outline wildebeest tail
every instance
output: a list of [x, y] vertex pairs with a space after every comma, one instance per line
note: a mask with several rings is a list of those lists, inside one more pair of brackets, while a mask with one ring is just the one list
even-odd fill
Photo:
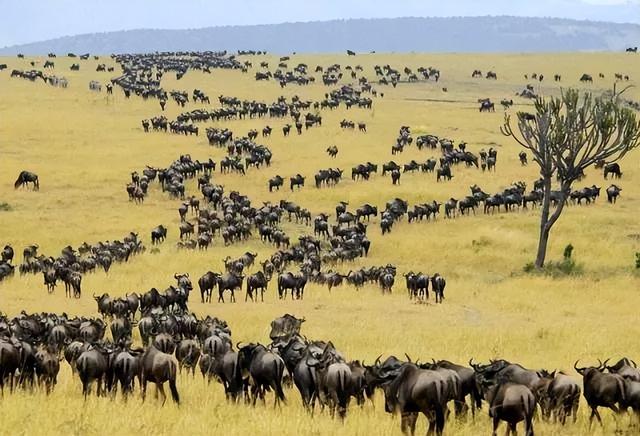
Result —
[[338, 398], [338, 410], [339, 416], [343, 419], [345, 418], [347, 409], [347, 403], [350, 393], [348, 390], [348, 381], [347, 379], [348, 375], [346, 371], [339, 371], [337, 381], [337, 386], [336, 386]]
[[176, 381], [175, 374], [169, 381], [169, 385], [173, 401], [177, 404], [179, 404], [180, 400], [178, 391], [176, 385]]
[[528, 417], [532, 417], [535, 412], [536, 408], [536, 402], [534, 397], [532, 396], [528, 396], [522, 395], [521, 398], [521, 402], [524, 414]]
[[274, 371], [276, 375], [275, 386], [275, 392], [278, 399], [282, 401], [286, 401], [285, 395], [283, 391], [282, 384], [283, 375], [284, 371], [284, 365], [283, 361], [279, 360], [274, 360]]

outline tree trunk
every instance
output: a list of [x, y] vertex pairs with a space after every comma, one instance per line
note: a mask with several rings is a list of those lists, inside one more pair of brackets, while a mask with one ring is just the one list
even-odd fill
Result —
[[545, 177], [544, 182], [544, 196], [541, 217], [539, 242], [537, 255], [535, 265], [537, 269], [541, 269], [544, 265], [549, 237], [551, 229], [558, 219], [563, 209], [570, 190], [571, 182], [562, 182], [561, 189], [562, 196], [555, 209], [553, 214], [549, 218], [551, 199], [550, 200], [551, 186], [551, 177]]
[[535, 263], [535, 268], [541, 269], [544, 265], [549, 235], [549, 229], [547, 227], [550, 209], [551, 176], [544, 176], [544, 189], [540, 225], [540, 231], [537, 255]]

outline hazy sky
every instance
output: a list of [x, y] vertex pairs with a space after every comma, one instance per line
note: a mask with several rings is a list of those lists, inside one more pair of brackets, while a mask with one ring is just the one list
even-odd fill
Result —
[[349, 18], [376, 18], [412, 16], [459, 16], [504, 15], [557, 17], [606, 21], [640, 23], [640, 0], [360, 0], [110, 0], [0, 0], [0, 47], [76, 34], [145, 28], [182, 29], [224, 25], [257, 24]]

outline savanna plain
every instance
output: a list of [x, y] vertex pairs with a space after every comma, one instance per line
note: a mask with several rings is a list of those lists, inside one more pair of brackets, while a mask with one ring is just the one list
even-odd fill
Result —
[[[440, 82], [399, 83], [397, 87], [373, 85], [384, 97], [373, 98], [373, 109], [322, 110], [323, 125], [283, 138], [281, 128], [289, 119], [249, 119], [202, 123], [199, 137], [156, 132], [144, 133], [139, 121], [161, 113], [157, 99], [125, 98], [117, 86], [112, 96], [88, 90], [89, 80], [108, 81], [119, 73], [95, 72], [97, 64], [116, 65], [108, 55], [80, 62], [80, 71], [68, 71], [77, 60], [58, 56], [54, 73], [70, 80], [66, 89], [9, 77], [11, 69], [32, 69], [28, 62], [47, 58], [0, 58], [10, 68], [0, 73], [0, 202], [9, 206], [0, 212], [0, 244], [12, 243], [18, 259], [24, 246], [37, 243], [40, 252], [56, 256], [64, 246], [122, 238], [130, 231], [138, 232], [148, 250], [109, 271], [84, 275], [81, 299], [66, 299], [62, 286], [48, 295], [40, 275], [17, 275], [0, 282], [0, 310], [10, 316], [39, 311], [98, 316], [92, 294], [124, 295], [174, 284], [173, 273], [188, 272], [194, 281], [207, 270], [222, 271], [223, 258], [254, 250], [263, 261], [275, 250], [255, 236], [247, 242], [226, 246], [217, 237], [207, 251], [178, 251], [179, 201], [169, 198], [154, 182], [142, 206], [129, 201], [125, 189], [131, 172], [150, 166], [165, 167], [181, 154], [220, 161], [226, 150], [208, 145], [203, 127], [228, 127], [239, 137], [268, 124], [275, 130], [270, 137], [256, 139], [273, 151], [272, 167], [249, 170], [246, 175], [214, 173], [213, 181], [249, 196], [254, 206], [286, 199], [309, 209], [313, 214], [332, 213], [338, 201], [348, 201], [350, 211], [367, 202], [383, 209], [386, 202], [398, 196], [411, 204], [465, 197], [473, 183], [492, 193], [522, 179], [529, 189], [539, 176], [536, 165], [520, 166], [518, 146], [499, 132], [505, 113], [498, 104], [494, 113], [479, 113], [477, 98], [514, 99], [510, 112], [532, 110], [531, 101], [514, 96], [531, 82], [542, 95], [558, 95], [562, 87], [586, 88], [597, 94], [613, 88], [614, 72], [630, 75], [632, 85], [640, 76], [640, 57], [623, 53], [568, 53], [531, 55], [419, 54], [291, 55], [290, 65], [361, 65], [365, 76], [374, 81], [374, 65], [388, 64], [397, 69], [433, 66], [441, 71]], [[330, 340], [349, 358], [372, 363], [379, 354], [466, 362], [505, 358], [528, 368], [561, 369], [581, 380], [572, 368], [575, 360], [593, 364], [599, 358], [640, 357], [640, 278], [633, 262], [640, 247], [640, 151], [622, 159], [621, 197], [614, 206], [601, 196], [593, 205], [567, 207], [552, 232], [548, 258], [560, 261], [565, 246], [572, 243], [579, 273], [561, 277], [526, 273], [522, 268], [535, 257], [540, 209], [474, 215], [412, 223], [400, 220], [388, 235], [380, 235], [379, 216], [372, 219], [366, 232], [372, 244], [368, 257], [334, 267], [344, 273], [361, 266], [395, 264], [399, 271], [392, 295], [382, 295], [377, 285], [368, 285], [357, 291], [346, 284], [329, 292], [325, 286], [309, 284], [303, 301], [278, 300], [273, 280], [262, 303], [244, 302], [244, 289], [235, 303], [202, 303], [195, 291], [188, 305], [198, 316], [214, 315], [229, 322], [234, 341], [269, 343], [270, 321], [287, 312], [306, 319], [301, 330], [307, 338]], [[274, 409], [271, 397], [254, 407], [226, 402], [222, 385], [183, 373], [177, 378], [182, 404], [161, 403], [150, 394], [144, 404], [137, 393], [128, 399], [81, 395], [81, 383], [64, 360], [54, 392], [19, 390], [0, 396], [0, 434], [335, 434], [382, 435], [400, 433], [399, 418], [385, 413], [382, 392], [361, 408], [352, 403], [344, 422], [317, 411], [312, 416], [303, 409], [297, 389], [287, 388], [287, 404]], [[402, 125], [410, 126], [413, 136], [431, 134], [467, 142], [470, 152], [493, 147], [499, 151], [495, 173], [457, 166], [452, 181], [437, 183], [433, 174], [405, 173], [395, 187], [388, 176], [375, 175], [368, 181], [351, 181], [350, 167], [369, 161], [380, 164], [392, 159], [400, 163], [440, 156], [438, 150], [410, 148], [393, 157], [390, 150]], [[218, 107], [218, 94], [272, 103], [281, 95], [319, 101], [329, 89], [318, 80], [309, 86], [290, 85], [282, 90], [275, 80], [255, 82], [253, 75], [260, 60], [278, 64], [277, 56], [248, 56], [255, 67], [246, 74], [231, 70], [189, 71], [179, 82], [172, 73], [162, 79], [163, 89], [202, 90], [212, 98], [211, 107]], [[581, 399], [578, 422], [562, 425], [535, 420], [536, 434], [638, 434], [630, 416], [617, 417], [603, 410], [604, 425], [589, 426], [586, 403]], [[438, 272], [448, 279], [444, 304], [418, 304], [408, 298], [402, 275], [409, 271]], [[485, 408], [475, 418], [449, 419], [445, 433], [464, 435], [489, 434], [492, 427]], [[345, 178], [335, 187], [316, 189], [310, 181], [317, 170], [331, 167], [345, 169]], [[305, 188], [268, 192], [267, 180], [277, 174], [287, 178], [298, 173], [308, 176]], [[12, 188], [17, 174], [24, 169], [39, 174], [40, 191]], [[152, 251], [149, 231], [161, 223], [169, 229], [167, 240]], [[600, 171], [592, 168], [576, 186], [608, 186]], [[367, 123], [367, 134], [338, 127], [343, 118]], [[191, 102], [183, 110], [170, 100], [165, 115], [171, 119], [183, 111], [208, 106]], [[293, 238], [313, 228], [285, 221], [283, 227]], [[499, 80], [471, 79], [472, 70], [495, 71]], [[583, 72], [594, 76], [594, 84], [583, 85], [578, 81]], [[640, 88], [630, 88], [624, 98], [640, 100]], [[339, 146], [338, 157], [332, 160], [324, 150], [331, 145]], [[532, 73], [545, 74], [543, 83], [523, 79]], [[199, 196], [195, 180], [189, 180], [186, 190]], [[426, 431], [426, 420], [418, 419], [418, 434]], [[562, 75], [562, 82], [552, 82], [555, 73]], [[340, 85], [352, 82], [346, 73]]]

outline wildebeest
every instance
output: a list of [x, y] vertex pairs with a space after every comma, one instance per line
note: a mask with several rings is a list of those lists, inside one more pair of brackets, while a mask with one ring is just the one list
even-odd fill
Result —
[[290, 178], [290, 188], [292, 192], [295, 185], [299, 188], [304, 186], [305, 179], [306, 178], [299, 174], [295, 175], [297, 176], [291, 177]]
[[529, 388], [524, 385], [507, 382], [508, 383], [500, 383], [484, 388], [484, 394], [486, 399], [489, 404], [489, 415], [493, 421], [493, 434], [496, 435], [497, 429], [500, 421], [505, 421], [508, 425], [507, 435], [511, 433], [516, 434], [516, 426], [518, 422], [524, 421], [526, 436], [534, 436], [533, 423], [533, 418], [536, 408], [536, 401], [535, 397]]
[[620, 402], [625, 400], [625, 393], [624, 380], [620, 375], [604, 373], [604, 364], [600, 363], [598, 367], [577, 367], [578, 361], [574, 363], [574, 369], [583, 376], [584, 396], [591, 410], [589, 421], [591, 422], [595, 416], [601, 424], [602, 420], [598, 411], [598, 407], [604, 407], [609, 408], [616, 413], [620, 412], [618, 406]]
[[377, 383], [382, 386], [385, 396], [385, 411], [392, 414], [401, 413], [401, 429], [403, 433], [411, 435], [415, 434], [415, 426], [419, 413], [425, 414], [429, 422], [428, 434], [436, 433], [438, 435], [442, 435], [445, 425], [445, 414], [446, 404], [445, 389], [446, 383], [442, 375], [435, 371], [422, 369], [411, 363], [402, 363], [387, 369], [384, 364], [373, 369]]
[[80, 354], [75, 363], [76, 369], [82, 383], [83, 393], [85, 400], [90, 392], [90, 385], [93, 381], [97, 381], [97, 395], [100, 396], [103, 391], [103, 380], [108, 368], [108, 351], [98, 346], [94, 345]]
[[14, 188], [16, 189], [22, 186], [27, 186], [28, 182], [33, 184], [33, 190], [39, 190], [39, 180], [38, 176], [34, 173], [24, 170], [19, 173], [19, 175], [14, 184]]
[[230, 302], [235, 302], [235, 289], [241, 290], [244, 276], [231, 273], [225, 273], [225, 274], [217, 278], [219, 296], [218, 301], [224, 303], [224, 299], [223, 295], [225, 290], [229, 290], [231, 294]]
[[180, 402], [179, 395], [176, 385], [177, 361], [172, 355], [162, 352], [153, 344], [148, 346], [141, 358], [141, 365], [140, 378], [142, 397], [144, 401], [146, 393], [147, 382], [151, 382], [156, 384], [157, 389], [163, 397], [163, 406], [166, 401], [166, 395], [164, 391], [164, 383], [168, 381], [173, 401], [177, 404]]
[[269, 192], [272, 192], [274, 188], [278, 191], [283, 184], [283, 180], [284, 181], [282, 177], [278, 175], [276, 175], [276, 176], [270, 179], [269, 178], [268, 184], [269, 188]]
[[580, 77], [580, 81], [583, 82], [587, 82], [592, 83], [593, 81], [593, 79], [591, 75], [585, 73]]
[[264, 292], [266, 291], [268, 284], [268, 279], [262, 271], [260, 271], [249, 276], [246, 281], [246, 290], [245, 301], [249, 298], [254, 301], [253, 293], [256, 292], [256, 296], [255, 301], [257, 301], [257, 291], [260, 290], [261, 301], [264, 301]]
[[201, 353], [198, 343], [193, 339], [182, 339], [177, 345], [175, 351], [175, 356], [178, 362], [179, 369], [181, 370], [184, 366], [194, 374], [197, 363]]
[[540, 405], [543, 417], [548, 419], [552, 416], [564, 425], [567, 417], [573, 416], [574, 423], [576, 421], [581, 389], [577, 382], [572, 377], [560, 372], [558, 373], [554, 372], [549, 374], [545, 371], [541, 371], [542, 378], [533, 391]]
[[271, 322], [271, 331], [269, 337], [273, 341], [299, 334], [303, 322], [305, 322], [305, 318], [298, 318], [290, 314], [286, 314], [281, 317], [277, 318]]
[[159, 244], [159, 243], [164, 241], [166, 237], [167, 233], [167, 230], [163, 225], [159, 225], [151, 231], [151, 236], [152, 244]]
[[273, 390], [275, 394], [274, 406], [278, 405], [282, 402], [286, 402], [285, 394], [282, 388], [282, 381], [285, 367], [283, 359], [277, 354], [270, 351], [261, 344], [252, 344], [242, 345], [238, 344], [238, 370], [244, 373], [248, 373], [250, 380], [252, 401], [254, 406], [258, 398], [265, 400], [265, 392], [269, 390]]
[[0, 255], [3, 262], [10, 263], [12, 262], [14, 255], [14, 251], [11, 245], [7, 244], [8, 245], [5, 245]]
[[604, 167], [604, 177], [606, 180], [609, 174], [610, 174], [615, 178], [621, 178], [622, 174], [621, 169], [619, 164], [614, 162], [615, 163], [606, 164]]
[[622, 190], [621, 188], [614, 184], [613, 184], [606, 189], [607, 197], [609, 203], [613, 203], [615, 204], [619, 195]]

